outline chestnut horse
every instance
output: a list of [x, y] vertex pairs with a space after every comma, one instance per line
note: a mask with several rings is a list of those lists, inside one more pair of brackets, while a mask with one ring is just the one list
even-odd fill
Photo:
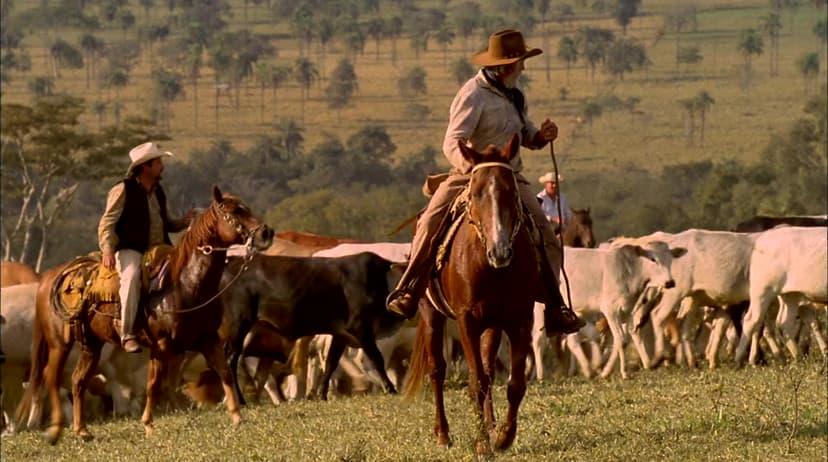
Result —
[[561, 235], [561, 243], [566, 246], [576, 247], [591, 248], [595, 247], [595, 240], [592, 228], [592, 220], [590, 214], [590, 208], [584, 209], [570, 209], [573, 213], [572, 219], [567, 223]]
[[[140, 330], [138, 341], [150, 350], [147, 384], [147, 400], [142, 420], [147, 435], [152, 431], [152, 410], [157, 399], [167, 363], [185, 351], [199, 351], [222, 379], [233, 424], [240, 424], [241, 417], [232, 386], [232, 375], [227, 365], [218, 330], [222, 320], [222, 308], [217, 296], [229, 245], [245, 243], [258, 249], [268, 248], [274, 232], [265, 225], [238, 199], [230, 195], [222, 195], [218, 187], [213, 187], [213, 204], [197, 217], [172, 251], [168, 282], [160, 292], [151, 294], [141, 300], [142, 309], [136, 320], [136, 329]], [[83, 413], [83, 397], [89, 378], [93, 375], [105, 342], [121, 345], [113, 320], [120, 314], [119, 302], [100, 303], [84, 311], [79, 317], [80, 329], [67, 329], [60, 312], [56, 280], [68, 263], [43, 274], [36, 298], [36, 311], [33, 335], [32, 363], [28, 387], [17, 409], [18, 423], [24, 418], [34, 395], [39, 393], [45, 380], [51, 402], [51, 423], [46, 433], [47, 441], [54, 445], [62, 434], [63, 416], [60, 404], [59, 383], [67, 356], [75, 340], [81, 343], [81, 352], [72, 376], [73, 414], [73, 431], [86, 441], [93, 437], [86, 428]]]
[[[495, 450], [506, 450], [516, 437], [518, 410], [526, 390], [525, 363], [530, 346], [534, 299], [541, 282], [535, 253], [518, 187], [519, 178], [509, 164], [519, 150], [519, 140], [516, 134], [503, 150], [490, 146], [482, 154], [460, 143], [463, 157], [473, 165], [467, 189], [468, 197], [465, 214], [449, 247], [447, 259], [439, 275], [430, 281], [428, 288], [429, 296], [420, 300], [417, 333], [405, 393], [409, 398], [416, 393], [426, 372], [430, 375], [435, 397], [436, 412], [434, 429], [439, 445], [449, 446], [451, 442], [444, 406], [443, 388], [446, 372], [446, 362], [443, 356], [443, 339], [447, 315], [455, 318], [469, 370], [468, 387], [478, 419], [479, 429], [476, 440], [476, 450], [479, 455], [490, 456], [493, 443]], [[510, 376], [507, 387], [508, 409], [505, 421], [499, 431], [495, 425], [492, 391], [497, 350], [504, 332], [509, 337]]]

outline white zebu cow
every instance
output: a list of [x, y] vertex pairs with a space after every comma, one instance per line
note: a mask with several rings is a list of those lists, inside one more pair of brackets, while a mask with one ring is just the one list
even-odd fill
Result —
[[[620, 239], [614, 242], [615, 245], [626, 242], [639, 243], [654, 240], [665, 242], [672, 247], [686, 248], [688, 255], [675, 261], [671, 269], [676, 285], [672, 290], [662, 292], [660, 299], [651, 312], [646, 309], [637, 309], [633, 314], [634, 327], [641, 326], [649, 314], [651, 318], [654, 332], [654, 351], [652, 360], [644, 356], [642, 362], [645, 368], [654, 367], [667, 357], [664, 341], [664, 323], [671, 313], [678, 313], [684, 297], [691, 297], [682, 310], [683, 314], [700, 313], [701, 308], [708, 305], [717, 306], [736, 304], [747, 300], [749, 296], [749, 282], [748, 278], [750, 257], [757, 234], [690, 229], [676, 234], [659, 232], [633, 239]], [[690, 338], [694, 334], [685, 329], [682, 322], [682, 345], [684, 355], [690, 367], [695, 365], [695, 355], [690, 346]]]
[[378, 242], [375, 243], [344, 243], [331, 248], [318, 251], [313, 254], [314, 257], [338, 257], [356, 254], [363, 252], [372, 252], [390, 261], [398, 263], [406, 262], [409, 258], [412, 243]]
[[[613, 337], [612, 351], [601, 374], [604, 379], [612, 372], [617, 357], [622, 378], [628, 378], [624, 348], [624, 331], [621, 320], [628, 315], [646, 287], [651, 286], [670, 288], [674, 283], [670, 270], [673, 259], [681, 257], [686, 251], [681, 248], [671, 248], [663, 242], [652, 241], [637, 245], [623, 245], [602, 249], [592, 249], [564, 247], [564, 265], [569, 281], [569, 294], [565, 281], [561, 278], [561, 291], [565, 300], [571, 299], [573, 309], [581, 316], [589, 318], [601, 313], [606, 319]], [[533, 346], [536, 364], [542, 360], [540, 346], [543, 330], [533, 327]], [[590, 366], [582, 364], [582, 369]], [[569, 348], [576, 347], [573, 342]]]
[[[828, 229], [819, 227], [784, 227], [765, 231], [756, 240], [750, 262], [750, 305], [744, 319], [742, 336], [735, 353], [735, 363], [737, 367], [741, 366], [753, 337], [757, 332], [770, 304], [776, 299], [780, 299], [780, 326], [787, 346], [795, 360], [799, 355], [799, 349], [794, 337], [791, 319], [795, 320], [800, 304], [811, 302], [825, 303], [828, 299]], [[811, 322], [812, 332], [825, 355], [825, 342], [815, 322]]]

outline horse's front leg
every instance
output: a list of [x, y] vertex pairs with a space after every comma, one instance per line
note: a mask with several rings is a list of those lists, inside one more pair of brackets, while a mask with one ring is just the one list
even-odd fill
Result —
[[234, 381], [233, 374], [228, 365], [222, 344], [216, 336], [214, 341], [206, 343], [204, 348], [201, 352], [205, 359], [208, 366], [216, 372], [221, 379], [228, 410], [231, 416], [232, 424], [238, 426], [241, 422], [241, 416], [233, 385]]
[[60, 394], [60, 384], [67, 357], [71, 349], [72, 345], [61, 345], [54, 346], [49, 346], [48, 360], [44, 376], [45, 382], [49, 392], [51, 407], [51, 422], [46, 434], [46, 438], [49, 443], [53, 445], [57, 443], [61, 435], [63, 427], [63, 409]]
[[437, 313], [429, 304], [427, 308], [422, 307], [429, 302], [420, 301], [420, 314], [426, 338], [425, 348], [428, 361], [429, 373], [435, 400], [435, 416], [434, 431], [438, 445], [447, 448], [452, 445], [449, 433], [449, 425], [446, 417], [443, 391], [447, 367], [443, 351], [443, 341], [446, 321], [445, 317]]
[[516, 438], [518, 410], [526, 391], [526, 383], [525, 370], [522, 366], [525, 362], [529, 351], [531, 339], [531, 331], [527, 328], [521, 328], [516, 331], [509, 333], [510, 349], [510, 376], [507, 387], [508, 409], [506, 419], [500, 431], [494, 444], [496, 450], [500, 451], [508, 449]]
[[488, 436], [486, 424], [484, 420], [484, 404], [486, 391], [490, 386], [488, 378], [484, 371], [481, 355], [481, 336], [480, 329], [468, 315], [457, 319], [461, 342], [469, 369], [469, 379], [468, 388], [470, 396], [473, 402], [478, 419], [478, 435], [476, 443], [476, 454], [486, 457], [491, 456], [492, 451]]
[[88, 381], [95, 372], [100, 357], [102, 345], [97, 341], [93, 344], [83, 345], [80, 350], [80, 354], [74, 370], [72, 376], [73, 416], [73, 431], [85, 441], [89, 441], [94, 438], [88, 431], [85, 425], [84, 410], [84, 397]]
[[493, 408], [492, 387], [495, 379], [497, 356], [502, 337], [502, 330], [490, 328], [485, 330], [481, 337], [481, 356], [483, 368], [483, 372], [487, 378], [489, 386], [482, 390], [484, 396], [483, 407], [483, 416], [487, 432], [492, 433], [495, 429], [495, 416]]

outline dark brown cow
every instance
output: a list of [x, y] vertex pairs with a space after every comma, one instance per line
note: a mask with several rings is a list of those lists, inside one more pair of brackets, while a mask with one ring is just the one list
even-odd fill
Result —
[[[230, 259], [220, 286], [228, 288], [221, 295], [224, 310], [223, 333], [227, 342], [227, 349], [231, 351], [230, 362], [231, 370], [237, 373], [239, 360], [254, 346], [257, 351], [249, 353], [262, 358], [269, 356], [266, 346], [271, 343], [266, 339], [256, 339], [254, 335], [267, 335], [268, 330], [283, 337], [272, 353], [275, 360], [285, 360], [288, 352], [283, 340], [295, 341], [299, 338], [319, 334], [332, 334], [333, 340], [326, 361], [325, 374], [316, 391], [316, 395], [325, 400], [328, 390], [330, 378], [346, 346], [363, 348], [382, 378], [385, 392], [396, 393], [395, 387], [386, 374], [383, 358], [376, 344], [376, 338], [392, 334], [402, 325], [402, 319], [388, 312], [385, 307], [385, 300], [389, 292], [399, 278], [399, 269], [389, 261], [373, 253], [364, 252], [358, 254], [335, 258], [270, 256], [258, 255], [249, 263], [239, 258]], [[256, 322], [265, 322], [268, 328], [253, 332], [252, 328]], [[248, 270], [240, 272], [241, 266], [248, 264]], [[236, 390], [240, 393], [237, 377]]]

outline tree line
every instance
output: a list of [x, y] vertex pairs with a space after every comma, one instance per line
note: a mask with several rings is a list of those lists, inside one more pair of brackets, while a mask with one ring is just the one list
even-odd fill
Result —
[[[392, 236], [388, 233], [427, 203], [419, 190], [426, 175], [448, 169], [435, 161], [440, 155], [431, 147], [400, 156], [382, 124], [368, 124], [344, 140], [327, 133], [316, 146], [305, 147], [303, 127], [293, 119], [285, 119], [270, 132], [259, 136], [252, 148], [241, 151], [225, 140], [215, 140], [208, 149], [190, 153], [188, 162], [169, 160], [164, 175], [172, 210], [180, 214], [191, 207], [208, 207], [212, 183], [242, 197], [276, 229], [291, 229], [360, 239], [404, 241], [411, 238], [407, 230]], [[619, 235], [642, 235], [656, 230], [677, 231], [689, 228], [728, 229], [735, 223], [767, 210], [785, 214], [825, 214], [828, 195], [826, 88], [803, 108], [803, 116], [772, 136], [757, 164], [746, 164], [733, 159], [687, 163], [666, 167], [660, 172], [651, 172], [632, 166], [622, 166], [613, 176], [597, 171], [566, 182], [564, 190], [573, 205], [591, 208], [599, 240]], [[111, 127], [91, 135], [76, 123], [85, 106], [77, 98], [60, 96], [39, 99], [33, 106], [2, 104], [2, 236], [3, 259], [24, 261], [42, 269], [97, 248], [97, 222], [105, 204], [106, 191], [124, 174], [129, 149], [147, 139], [165, 139], [147, 119], [127, 119], [121, 128]]]

